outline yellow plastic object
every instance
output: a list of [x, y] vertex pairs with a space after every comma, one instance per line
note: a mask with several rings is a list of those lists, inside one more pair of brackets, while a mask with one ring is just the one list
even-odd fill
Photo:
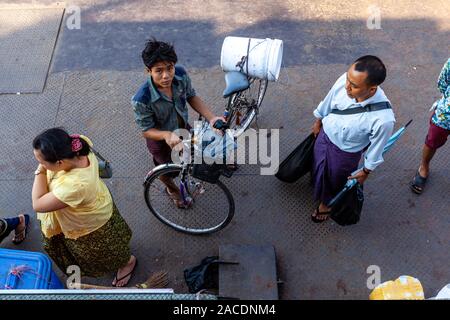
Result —
[[401, 276], [394, 281], [388, 281], [381, 284], [374, 289], [371, 293], [369, 297], [370, 300], [424, 300], [424, 295], [423, 288], [419, 280], [413, 277], [409, 276]]

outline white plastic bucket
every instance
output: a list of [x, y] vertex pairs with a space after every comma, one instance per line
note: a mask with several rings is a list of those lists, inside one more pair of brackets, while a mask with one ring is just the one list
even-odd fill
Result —
[[240, 71], [240, 67], [236, 65], [249, 53], [245, 64], [242, 71], [249, 76], [276, 82], [279, 76], [282, 62], [283, 46], [282, 40], [266, 38], [267, 39], [261, 39], [229, 36], [224, 39], [221, 52], [221, 67], [224, 72], [235, 71]]

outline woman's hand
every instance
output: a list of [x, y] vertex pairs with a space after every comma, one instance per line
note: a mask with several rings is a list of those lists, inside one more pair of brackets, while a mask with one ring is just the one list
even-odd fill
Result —
[[37, 170], [35, 170], [40, 172], [40, 174], [42, 174], [46, 175], [47, 173], [47, 169], [41, 164], [39, 164]]
[[40, 164], [36, 171], [39, 170], [40, 174], [36, 175], [34, 181], [32, 189], [32, 204], [34, 211], [43, 213], [50, 212], [62, 209], [68, 206], [68, 205], [59, 200], [52, 192], [49, 192], [47, 182], [47, 177], [45, 176], [47, 173], [47, 169]]

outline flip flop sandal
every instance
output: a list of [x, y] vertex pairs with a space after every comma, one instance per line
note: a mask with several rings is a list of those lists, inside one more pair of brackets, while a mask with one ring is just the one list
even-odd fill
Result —
[[[311, 220], [316, 223], [322, 223], [328, 220], [331, 213], [331, 211], [327, 212], [319, 212], [319, 208], [316, 208], [315, 215], [311, 215]], [[328, 217], [321, 219], [320, 220], [317, 216], [319, 215], [325, 215]]]
[[166, 188], [165, 190], [166, 192], [169, 197], [179, 209], [186, 209], [190, 207], [192, 203], [192, 200], [189, 201], [187, 205], [185, 204], [184, 204], [183, 200], [179, 197], [178, 193], [172, 193]]
[[115, 280], [116, 285], [113, 284], [111, 284], [115, 287], [120, 287], [118, 286], [117, 285], [117, 283], [121, 281], [129, 276], [131, 276], [130, 277], [124, 286], [119, 286], [122, 287], [123, 287], [127, 286], [129, 282], [130, 282], [134, 274], [134, 272], [137, 266], [138, 262], [137, 258], [134, 259], [136, 259], [135, 262], [133, 269], [128, 273], [124, 276], [120, 278], [116, 277], [118, 276], [117, 272], [114, 280]]
[[410, 185], [412, 191], [417, 194], [421, 194], [423, 192], [427, 179], [428, 178], [420, 176], [419, 170], [417, 171]]
[[[28, 234], [29, 228], [30, 218], [28, 214], [26, 214], [24, 215], [25, 221], [25, 226], [23, 230], [17, 233], [15, 233], [15, 235], [12, 241], [13, 244], [17, 245], [22, 243], [26, 238]], [[21, 237], [20, 241], [16, 238]]]

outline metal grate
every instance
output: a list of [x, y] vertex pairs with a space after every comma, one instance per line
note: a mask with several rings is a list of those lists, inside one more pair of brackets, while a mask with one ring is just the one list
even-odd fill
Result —
[[55, 301], [62, 300], [217, 300], [216, 296], [208, 294], [174, 294], [172, 289], [114, 289], [110, 290], [4, 290], [0, 291], [0, 300], [57, 300]]

